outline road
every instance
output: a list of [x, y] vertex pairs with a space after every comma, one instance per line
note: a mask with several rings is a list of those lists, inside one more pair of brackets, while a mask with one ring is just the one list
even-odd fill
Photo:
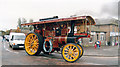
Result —
[[[87, 55], [82, 55], [84, 56], [77, 61], [78, 62], [73, 63], [69, 63], [64, 61], [62, 58], [61, 54], [57, 53], [56, 52], [49, 55], [46, 55], [42, 53], [38, 56], [28, 56], [25, 51], [24, 49], [18, 49], [14, 50], [8, 46], [8, 42], [1, 42], [1, 38], [2, 39], [0, 36], [0, 45], [2, 46], [0, 46], [2, 49], [1, 48], [2, 52], [2, 57], [1, 56], [0, 58], [2, 58], [2, 66], [3, 65], [118, 65], [118, 57], [116, 56], [103, 56]], [[111, 49], [106, 49], [109, 50]]]

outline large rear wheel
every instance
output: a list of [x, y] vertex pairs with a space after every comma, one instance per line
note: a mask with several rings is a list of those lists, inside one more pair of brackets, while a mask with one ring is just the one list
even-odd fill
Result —
[[74, 43], [69, 43], [65, 45], [62, 49], [62, 56], [65, 61], [73, 63], [72, 62], [78, 61], [77, 60], [79, 59], [80, 55], [81, 52], [79, 47]]
[[33, 33], [29, 33], [26, 37], [25, 41], [25, 45], [23, 46], [25, 46], [25, 50], [27, 54], [32, 56], [35, 55], [39, 55], [42, 49], [43, 40], [42, 36], [39, 35], [39, 34], [32, 32]]

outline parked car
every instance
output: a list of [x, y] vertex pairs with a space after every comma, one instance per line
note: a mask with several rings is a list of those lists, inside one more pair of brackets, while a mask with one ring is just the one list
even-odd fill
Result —
[[9, 42], [9, 46], [13, 48], [13, 49], [18, 48], [24, 48], [25, 35], [24, 33], [10, 33]]

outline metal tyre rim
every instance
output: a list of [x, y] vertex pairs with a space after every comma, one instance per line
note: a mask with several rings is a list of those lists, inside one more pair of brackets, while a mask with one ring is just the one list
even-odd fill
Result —
[[83, 47], [81, 45], [77, 44], [77, 45], [80, 49], [81, 53], [80, 52], [80, 56], [81, 58], [84, 52]]
[[43, 47], [44, 52], [46, 52], [50, 53], [52, 50], [52, 46], [53, 48], [51, 40], [48, 41], [50, 45], [49, 47], [50, 47], [48, 51], [45, 46], [46, 42], [47, 41], [44, 42]]
[[80, 56], [81, 51], [80, 50], [80, 49], [76, 44], [70, 43], [66, 45], [65, 45], [62, 50], [62, 56], [64, 60], [65, 58], [65, 61], [70, 62], [74, 62], [78, 60]]
[[39, 48], [39, 41], [37, 35], [33, 34], [35, 33], [31, 33], [29, 34], [28, 34], [25, 40], [25, 48], [26, 52], [30, 55], [35, 55], [37, 52]]

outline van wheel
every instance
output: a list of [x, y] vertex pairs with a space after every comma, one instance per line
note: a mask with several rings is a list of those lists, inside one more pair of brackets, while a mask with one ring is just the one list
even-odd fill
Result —
[[43, 39], [43, 37], [36, 33], [32, 32], [28, 34], [25, 39], [25, 45], [24, 43], [26, 53], [31, 56], [35, 56], [36, 54], [36, 56], [40, 54], [42, 49]]
[[11, 46], [14, 51], [16, 49], [12, 46]]

